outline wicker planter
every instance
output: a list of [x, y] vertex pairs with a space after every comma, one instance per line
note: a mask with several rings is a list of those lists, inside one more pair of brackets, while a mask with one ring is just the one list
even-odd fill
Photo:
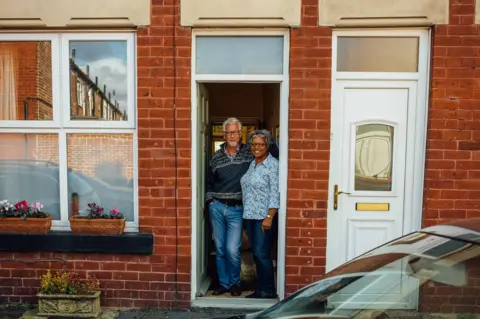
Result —
[[81, 295], [41, 294], [42, 293], [37, 294], [38, 300], [38, 316], [53, 317], [85, 318], [93, 318], [98, 316], [101, 312], [100, 301], [100, 291], [99, 291], [92, 295]]
[[44, 234], [49, 232], [51, 227], [52, 220], [52, 216], [49, 216], [45, 218], [29, 218], [23, 219], [16, 217], [12, 217], [0, 218], [0, 232], [5, 233], [21, 233], [40, 234]]
[[100, 234], [118, 235], [124, 233], [125, 223], [125, 218], [119, 219], [101, 219], [103, 218], [96, 219], [92, 219], [76, 217], [71, 217], [69, 220], [71, 229], [73, 233], [86, 234]]

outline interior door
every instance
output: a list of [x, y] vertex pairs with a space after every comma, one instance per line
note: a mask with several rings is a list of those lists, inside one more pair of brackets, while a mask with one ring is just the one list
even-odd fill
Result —
[[209, 101], [208, 92], [204, 85], [199, 83], [197, 89], [197, 103], [198, 111], [197, 126], [199, 130], [199, 134], [197, 134], [198, 155], [197, 162], [197, 181], [196, 185], [197, 207], [197, 248], [196, 246], [198, 259], [197, 266], [197, 296], [204, 296], [208, 290], [209, 280], [207, 276], [206, 249], [206, 221], [204, 213], [205, 192], [206, 188], [207, 147], [208, 143], [209, 111]]
[[[407, 139], [409, 124], [414, 119], [417, 91], [417, 81], [345, 81], [337, 80], [332, 89], [332, 126], [328, 220], [327, 263], [328, 271], [360, 255], [403, 234], [405, 192], [406, 164], [408, 156], [414, 156], [407, 146]], [[395, 298], [401, 298], [406, 293], [411, 294], [410, 289], [394, 284], [400, 279], [392, 275], [389, 280], [383, 278], [371, 287], [372, 291], [383, 292], [389, 291]], [[408, 308], [413, 299], [406, 295], [403, 305]], [[403, 264], [396, 263], [392, 268], [392, 273]], [[376, 298], [373, 292], [371, 301]]]

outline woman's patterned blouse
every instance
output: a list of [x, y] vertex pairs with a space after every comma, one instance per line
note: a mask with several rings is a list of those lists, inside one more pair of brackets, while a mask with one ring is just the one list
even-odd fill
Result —
[[244, 209], [243, 218], [248, 219], [263, 220], [267, 216], [268, 209], [273, 208], [278, 209], [280, 204], [279, 183], [279, 162], [270, 153], [263, 162], [256, 166], [255, 165], [255, 159], [251, 163], [248, 170], [241, 179], [241, 183]]

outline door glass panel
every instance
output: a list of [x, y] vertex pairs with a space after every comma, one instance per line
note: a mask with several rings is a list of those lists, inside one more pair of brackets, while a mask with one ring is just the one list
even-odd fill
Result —
[[392, 169], [393, 149], [394, 127], [382, 124], [364, 124], [356, 127], [355, 166], [355, 191], [392, 191]]
[[337, 71], [342, 72], [418, 72], [419, 37], [338, 37], [337, 42]]
[[196, 39], [196, 74], [283, 74], [283, 36], [198, 36]]

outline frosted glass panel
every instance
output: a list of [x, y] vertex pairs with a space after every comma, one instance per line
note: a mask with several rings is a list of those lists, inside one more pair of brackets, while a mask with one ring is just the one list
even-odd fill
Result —
[[283, 74], [283, 36], [267, 36], [263, 37], [257, 36], [200, 36], [196, 38], [196, 74]]
[[393, 151], [394, 127], [382, 124], [367, 124], [357, 126], [356, 130], [355, 165], [355, 191], [392, 191], [392, 167]]
[[418, 68], [418, 55], [419, 37], [339, 37], [337, 41], [337, 71], [344, 72], [417, 72]]

